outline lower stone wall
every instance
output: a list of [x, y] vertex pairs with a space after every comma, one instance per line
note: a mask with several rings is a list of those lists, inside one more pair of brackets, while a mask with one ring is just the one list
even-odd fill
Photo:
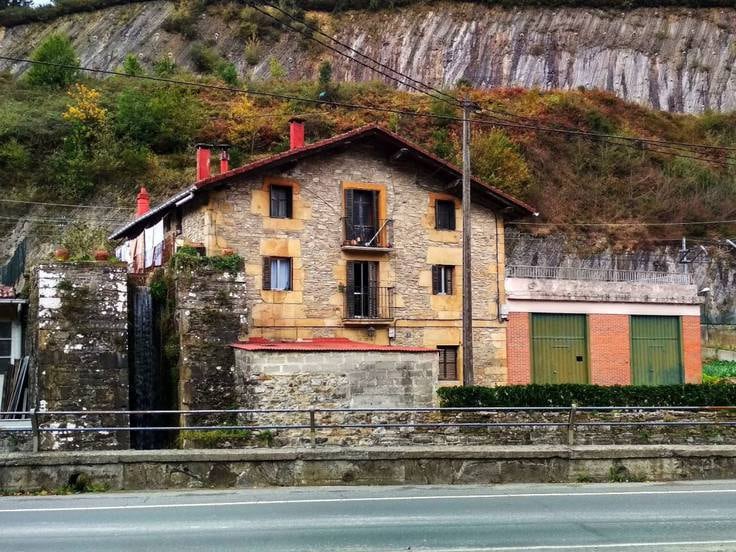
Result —
[[105, 486], [111, 490], [191, 489], [200, 488], [245, 488], [279, 486], [346, 485], [494, 484], [505, 483], [643, 481], [730, 479], [736, 475], [736, 446], [672, 446], [534, 447], [516, 447], [372, 448], [223, 451], [201, 450], [177, 451], [133, 451], [84, 453], [0, 454], [0, 488], [9, 491], [57, 490], [83, 475], [90, 485]]

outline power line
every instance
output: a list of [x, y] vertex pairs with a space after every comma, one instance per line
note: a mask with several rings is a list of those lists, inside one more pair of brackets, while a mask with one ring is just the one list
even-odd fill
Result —
[[104, 209], [105, 210], [124, 210], [128, 208], [115, 207], [96, 205], [67, 204], [61, 203], [41, 202], [20, 200], [0, 199], [0, 202], [4, 203], [21, 204], [57, 207], [76, 208]]
[[[393, 73], [422, 87], [432, 91], [453, 101], [459, 108], [462, 104], [460, 99], [393, 68], [369, 56], [332, 36], [325, 33], [318, 28], [299, 20], [289, 12], [274, 4], [264, 1], [263, 3], [272, 8], [282, 13], [312, 32], [325, 37], [333, 42], [367, 60]], [[281, 24], [284, 24], [272, 15], [262, 11], [256, 7], [254, 3], [247, 2], [256, 10], [267, 15]], [[357, 61], [355, 58], [332, 48], [327, 47], [352, 61]], [[396, 81], [397, 80], [376, 69], [368, 67], [368, 68]], [[307, 37], [313, 40], [313, 36], [309, 36], [297, 29], [289, 27]], [[419, 90], [423, 93], [435, 97], [427, 92]], [[406, 86], [412, 86], [405, 83], [399, 82]]]
[[554, 225], [563, 226], [581, 226], [588, 227], [592, 226], [613, 227], [657, 226], [676, 226], [699, 225], [736, 224], [736, 219], [727, 219], [725, 220], [695, 221], [679, 222], [640, 222], [636, 221], [624, 222], [533, 222], [516, 221], [508, 223], [513, 225], [536, 226], [550, 226]]

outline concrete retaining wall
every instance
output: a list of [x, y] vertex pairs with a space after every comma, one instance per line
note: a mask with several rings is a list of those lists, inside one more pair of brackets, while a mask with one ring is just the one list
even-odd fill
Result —
[[736, 477], [736, 446], [605, 446], [551, 447], [521, 446], [519, 447], [374, 448], [332, 449], [121, 451], [38, 453], [16, 453], [0, 455], [0, 490], [52, 490], [66, 484], [78, 474], [85, 474], [91, 483], [108, 485], [111, 490], [182, 488], [240, 488], [280, 486], [398, 484], [487, 484], [533, 482], [572, 482], [717, 479]]

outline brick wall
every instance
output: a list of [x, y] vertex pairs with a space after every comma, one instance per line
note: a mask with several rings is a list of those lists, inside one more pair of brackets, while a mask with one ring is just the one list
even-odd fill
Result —
[[525, 384], [531, 382], [531, 363], [530, 324], [530, 314], [526, 313], [511, 312], [509, 316], [507, 331], [507, 351], [508, 373], [508, 384]]
[[685, 383], [700, 383], [702, 379], [701, 333], [699, 316], [682, 316], [682, 332], [683, 354], [685, 377]]
[[590, 374], [590, 383], [600, 385], [628, 385], [631, 381], [629, 315], [612, 315], [590, 314], [588, 318]]

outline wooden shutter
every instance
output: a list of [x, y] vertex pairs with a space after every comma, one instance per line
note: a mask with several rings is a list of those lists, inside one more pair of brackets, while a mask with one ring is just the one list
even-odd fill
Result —
[[432, 265], [432, 294], [438, 294], [440, 286], [439, 283], [440, 271], [438, 265]]
[[353, 223], [354, 209], [354, 190], [348, 188], [345, 192], [345, 217], [350, 225], [354, 224]]
[[286, 192], [286, 217], [291, 219], [293, 216], [293, 188], [289, 186]]
[[435, 205], [434, 203], [435, 211], [435, 229], [440, 229], [440, 217], [441, 205], [441, 201], [437, 200], [435, 200]]
[[446, 368], [445, 373], [446, 379], [451, 380], [457, 380], [457, 347], [447, 347], [445, 350], [445, 355]]
[[271, 257], [263, 257], [263, 267], [262, 274], [263, 272], [262, 290], [271, 290]]
[[270, 202], [270, 217], [273, 218], [278, 217], [278, 199], [274, 185], [269, 186]]
[[369, 262], [368, 266], [369, 282], [368, 296], [369, 306], [369, 316], [376, 318], [378, 315], [378, 299], [377, 276], [377, 262]]
[[[371, 195], [372, 197], [372, 202], [373, 218], [372, 223], [375, 227], [374, 231], [378, 229], [380, 222], [378, 218], [378, 213], [379, 191], [372, 191]], [[369, 239], [373, 236], [371, 236], [367, 239]]]
[[454, 267], [452, 266], [448, 266], [445, 268], [446, 278], [446, 293], [451, 296], [454, 292], [453, 289], [453, 285]]
[[289, 279], [288, 286], [285, 288], [288, 290], [293, 290], [293, 267], [294, 263], [292, 258], [288, 258], [289, 268]]
[[449, 224], [448, 222], [448, 227], [451, 231], [456, 229], [456, 221], [455, 219], [456, 213], [454, 200], [449, 202], [447, 202], [448, 206], [449, 213], [448, 218]]
[[355, 285], [354, 277], [355, 265], [355, 261], [348, 261], [346, 268], [346, 289], [345, 293], [346, 295], [346, 318], [355, 318], [355, 301], [354, 297]]

